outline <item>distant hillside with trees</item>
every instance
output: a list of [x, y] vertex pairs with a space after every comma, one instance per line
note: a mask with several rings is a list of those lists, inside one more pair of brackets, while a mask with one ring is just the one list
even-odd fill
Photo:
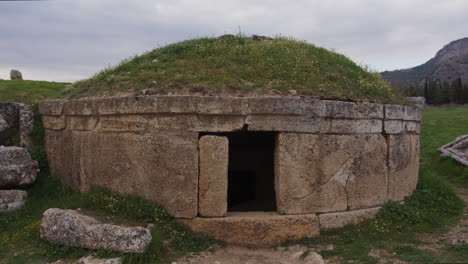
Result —
[[463, 104], [468, 104], [468, 37], [451, 42], [438, 51], [434, 58], [423, 64], [413, 68], [391, 71], [386, 71], [381, 73], [383, 78], [391, 83], [393, 88], [399, 91], [406, 96], [425, 96], [427, 104], [446, 104], [450, 103]]

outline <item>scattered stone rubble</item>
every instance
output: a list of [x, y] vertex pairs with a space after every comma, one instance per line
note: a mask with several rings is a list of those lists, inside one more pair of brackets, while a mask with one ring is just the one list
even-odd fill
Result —
[[25, 202], [27, 197], [27, 193], [26, 191], [16, 190], [0, 190], [0, 213], [8, 212], [18, 208], [22, 206]]
[[[11, 148], [2, 145], [12, 145], [12, 137], [14, 133], [19, 132], [20, 138], [20, 145], [26, 147], [31, 147], [32, 145], [29, 135], [33, 127], [34, 116], [29, 106], [25, 104], [6, 102], [0, 102], [0, 188], [8, 187], [9, 188], [32, 184], [36, 179], [39, 170], [37, 161], [32, 160], [26, 148], [12, 146]], [[27, 192], [18, 190], [0, 190], [0, 213], [9, 212], [22, 206], [27, 198]], [[12, 75], [17, 74], [12, 71]]]
[[104, 223], [94, 218], [73, 210], [63, 210], [55, 208], [51, 208], [44, 213], [40, 231], [40, 235], [42, 239], [62, 245], [93, 249], [103, 249], [120, 252], [131, 253], [144, 253], [147, 249], [152, 239], [152, 237], [149, 229], [141, 227], [127, 227]]
[[468, 166], [468, 135], [457, 137], [454, 141], [447, 144], [438, 149], [438, 151], [442, 153], [441, 155], [445, 157], [450, 157], [456, 160], [466, 166]]
[[38, 165], [37, 161], [32, 160], [29, 154], [25, 148], [17, 147], [10, 147], [0, 146], [0, 187], [14, 187], [26, 185], [31, 184], [36, 180], [38, 170]]

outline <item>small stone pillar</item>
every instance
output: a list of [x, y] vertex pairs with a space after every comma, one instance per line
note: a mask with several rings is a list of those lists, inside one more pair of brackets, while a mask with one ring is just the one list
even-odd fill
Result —
[[199, 166], [200, 170], [199, 181], [199, 209], [198, 209], [200, 216], [209, 217], [221, 217], [226, 215], [227, 211], [228, 170], [228, 150], [229, 150], [227, 137], [217, 136], [202, 136], [199, 141]]

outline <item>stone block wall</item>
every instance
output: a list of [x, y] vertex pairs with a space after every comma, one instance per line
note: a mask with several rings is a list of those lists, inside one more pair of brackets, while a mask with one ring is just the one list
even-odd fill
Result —
[[[242, 131], [259, 131], [276, 132], [275, 169], [275, 183], [277, 211], [281, 214], [325, 214], [352, 211], [354, 216], [342, 219], [360, 219], [356, 214], [369, 208], [377, 208], [389, 200], [401, 201], [415, 189], [417, 182], [419, 154], [419, 136], [421, 109], [413, 106], [347, 102], [296, 97], [227, 97], [205, 96], [141, 96], [67, 100], [41, 101], [39, 107], [46, 130], [46, 148], [52, 173], [57, 176], [66, 184], [85, 192], [92, 185], [102, 186], [121, 193], [136, 195], [162, 205], [176, 218], [221, 217], [226, 214], [227, 170], [228, 141], [220, 135], [225, 132]], [[201, 136], [207, 133], [217, 136]]]

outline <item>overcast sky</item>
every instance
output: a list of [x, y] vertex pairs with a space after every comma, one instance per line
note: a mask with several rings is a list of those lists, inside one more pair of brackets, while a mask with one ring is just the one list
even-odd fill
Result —
[[172, 42], [203, 36], [217, 36], [228, 33], [260, 34], [269, 36], [280, 35], [294, 37], [344, 54], [359, 63], [365, 64], [378, 71], [412, 67], [423, 63], [435, 55], [440, 48], [451, 41], [468, 36], [468, 0], [275, 0], [74, 0], [28, 1], [0, 1], [0, 79], [9, 79], [10, 68], [22, 71], [25, 79], [57, 81], [73, 81], [88, 77], [103, 68], [117, 63], [123, 59]]

